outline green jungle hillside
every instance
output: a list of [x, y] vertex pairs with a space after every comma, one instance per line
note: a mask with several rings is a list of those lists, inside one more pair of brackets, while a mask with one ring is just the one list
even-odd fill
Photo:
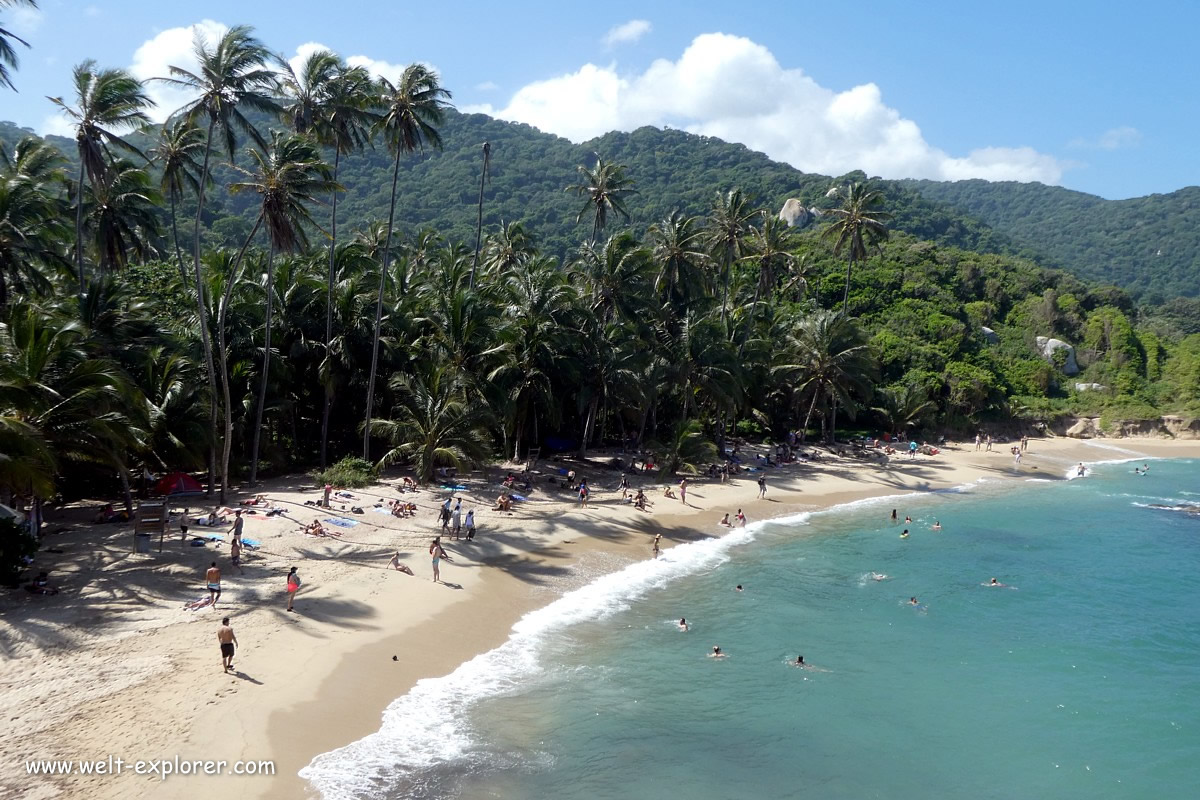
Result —
[[901, 182], [933, 202], [946, 204], [998, 230], [1025, 255], [1070, 271], [1083, 278], [1121, 286], [1150, 304], [1158, 304], [1170, 297], [1200, 295], [1200, 187], [1190, 186], [1171, 193], [1114, 201], [1063, 188], [1034, 183], [967, 181], [952, 182], [910, 181]]

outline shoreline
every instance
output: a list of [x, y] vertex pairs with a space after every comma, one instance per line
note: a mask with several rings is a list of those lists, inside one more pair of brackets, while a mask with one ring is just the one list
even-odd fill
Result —
[[[442, 570], [449, 587], [432, 585], [422, 549], [433, 526], [423, 519], [423, 531], [375, 531], [391, 541], [369, 547], [387, 551], [403, 539], [415, 577], [384, 571], [379, 562], [324, 541], [312, 546], [300, 539], [300, 569], [307, 579], [294, 616], [281, 612], [282, 591], [261, 594], [272, 606], [245, 610], [233, 621], [249, 652], [237, 658], [237, 678], [213, 670], [207, 640], [216, 628], [210, 614], [201, 629], [178, 619], [135, 635], [134, 679], [68, 715], [63, 724], [30, 731], [28, 741], [3, 745], [12, 785], [33, 798], [86, 791], [97, 797], [193, 797], [203, 792], [235, 789], [239, 795], [266, 798], [314, 794], [296, 772], [317, 756], [379, 731], [383, 710], [425, 678], [440, 676], [507, 641], [517, 620], [568, 591], [649, 556], [653, 533], [662, 533], [666, 547], [727, 532], [715, 524], [721, 513], [746, 508], [752, 522], [895, 494], [944, 490], [986, 478], [1060, 480], [1073, 463], [1102, 461], [1114, 447], [1060, 439], [1036, 439], [1018, 473], [1005, 452], [977, 453], [968, 445], [913, 462], [900, 456], [884, 467], [846, 458], [810, 465], [787, 466], [768, 472], [768, 500], [758, 500], [753, 477], [723, 483], [697, 483], [688, 491], [689, 508], [652, 493], [654, 514], [645, 515], [614, 499], [615, 474], [598, 471], [596, 501], [589, 510], [578, 509], [570, 499], [533, 500], [514, 518], [483, 516], [477, 545], [449, 543], [457, 563]], [[42, 758], [90, 758], [97, 745], [133, 756], [274, 760], [276, 777], [195, 776], [159, 780], [102, 776], [33, 784], [11, 773], [25, 749], [11, 744], [44, 744], [57, 740], [60, 752]], [[1200, 442], [1122, 439], [1123, 459], [1200, 457]], [[114, 640], [96, 636], [76, 652], [47, 647], [26, 657], [76, 661], [75, 670], [93, 662], [108, 676], [105, 652]], [[147, 716], [158, 714], [175, 725], [147, 724]], [[0, 682], [7, 689], [18, 685], [5, 674]], [[70, 688], [59, 681], [42, 693]]]

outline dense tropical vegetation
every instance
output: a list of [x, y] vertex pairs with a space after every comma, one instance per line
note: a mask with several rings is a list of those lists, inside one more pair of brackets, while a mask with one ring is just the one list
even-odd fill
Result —
[[[857, 430], [929, 436], [1080, 413], [1104, 414], [1108, 420], [1200, 411], [1200, 311], [1184, 299], [1146, 312], [1119, 288], [1097, 286], [1004, 253], [991, 231], [892, 184], [854, 175], [832, 182], [754, 157], [704, 186], [679, 167], [680, 148], [697, 139], [674, 131], [608, 135], [592, 143], [601, 158], [555, 139], [540, 168], [507, 150], [531, 129], [453, 112], [437, 75], [418, 63], [394, 83], [377, 81], [328, 52], [315, 53], [295, 72], [242, 27], [196, 47], [198, 71], [175, 68], [165, 78], [194, 96], [160, 128], [146, 129], [147, 94], [129, 75], [84, 62], [77, 68], [71, 109], [80, 137], [64, 152], [33, 136], [6, 141], [0, 160], [0, 488], [26, 502], [118, 484], [128, 492], [145, 470], [208, 470], [210, 490], [223, 496], [233, 483], [361, 455], [374, 465], [406, 464], [427, 480], [439, 466], [523, 455], [533, 446], [575, 450], [636, 441], [667, 472], [705, 466], [730, 436], [780, 437], [790, 430], [827, 441]], [[1035, 349], [1038, 335], [1074, 343], [1082, 373], [1073, 378]], [[788, 228], [775, 214], [786, 195], [822, 212], [805, 228]], [[519, 204], [530, 184], [554, 182], [553, 202]], [[653, 165], [625, 153], [658, 141]], [[720, 158], [747, 150], [704, 139]]]

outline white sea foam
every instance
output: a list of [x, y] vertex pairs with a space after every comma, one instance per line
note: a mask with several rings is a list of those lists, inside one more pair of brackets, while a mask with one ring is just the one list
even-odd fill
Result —
[[767, 523], [803, 523], [811, 514], [803, 514], [753, 523], [721, 537], [682, 544], [667, 550], [660, 559], [640, 561], [594, 581], [519, 619], [506, 643], [465, 663], [446, 676], [420, 680], [409, 693], [392, 702], [384, 712], [381, 730], [347, 746], [318, 756], [298, 773], [328, 800], [386, 797], [388, 789], [418, 771], [466, 757], [473, 742], [467, 720], [471, 707], [483, 698], [504, 695], [544, 671], [543, 646], [568, 627], [582, 622], [603, 619], [629, 607], [632, 601], [679, 578], [716, 567], [728, 560], [729, 550], [752, 541]]

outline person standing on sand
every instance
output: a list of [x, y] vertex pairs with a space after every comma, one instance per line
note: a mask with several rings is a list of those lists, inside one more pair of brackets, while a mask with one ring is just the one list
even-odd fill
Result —
[[475, 539], [476, 528], [474, 518], [474, 510], [472, 509], [467, 512], [465, 523], [466, 533], [466, 537], [468, 541]]
[[243, 574], [243, 571], [240, 565], [241, 554], [243, 546], [240, 538], [234, 538], [231, 543], [230, 548], [230, 553], [232, 565], [237, 568], [239, 574]]
[[578, 495], [581, 508], [587, 508], [589, 496], [589, 488], [585, 479], [580, 481], [578, 489]]
[[992, 437], [989, 433], [986, 438], [986, 442], [985, 451], [989, 453], [992, 449], [993, 441]]
[[297, 573], [297, 567], [291, 567], [286, 579], [286, 588], [288, 599], [287, 611], [291, 612], [294, 611], [293, 605], [294, 597], [301, 585], [301, 581]]
[[242, 516], [242, 512], [240, 509], [235, 512], [235, 517], [231, 529], [232, 537], [240, 540], [242, 535], [244, 524], [244, 520]]
[[766, 489], [766, 480], [765, 475], [761, 475], [758, 479], [759, 495], [757, 496], [761, 499], [765, 499]]
[[735, 517], [736, 521], [737, 521], [739, 526], [744, 527], [746, 523], [746, 518], [741, 509], [739, 508]]
[[687, 479], [683, 478], [680, 482], [679, 487], [680, 497], [681, 503], [686, 505], [686, 501]]
[[207, 587], [210, 592], [211, 604], [214, 609], [221, 594], [221, 573], [215, 560], [207, 570], [205, 578]]
[[333, 487], [328, 483], [323, 486], [323, 496], [322, 505], [326, 508], [330, 508], [330, 500]]
[[979, 452], [981, 445], [981, 436], [978, 432], [975, 437], [975, 450]]
[[1022, 451], [1026, 451], [1028, 447], [1028, 435], [1023, 435], [1020, 443], [1020, 447]]
[[435, 539], [430, 547], [430, 553], [432, 560], [433, 582], [440, 582], [440, 561], [444, 559], [449, 562], [451, 560], [446, 553], [440, 542], [440, 537]]
[[653, 541], [653, 558], [657, 559], [660, 553], [661, 534], [656, 534]]
[[442, 530], [446, 531], [449, 525], [451, 514], [451, 497], [447, 498], [440, 508], [440, 517]]
[[461, 499], [456, 501], [456, 502], [451, 515], [451, 526], [455, 539], [459, 539], [461, 530]]
[[224, 617], [218, 630], [217, 635], [222, 656], [224, 671], [227, 673], [233, 666], [232, 661], [234, 657], [237, 643], [236, 635], [230, 625], [230, 617]]

